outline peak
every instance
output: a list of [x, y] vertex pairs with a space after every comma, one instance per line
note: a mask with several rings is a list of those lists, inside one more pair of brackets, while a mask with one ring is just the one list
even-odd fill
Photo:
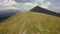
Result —
[[36, 12], [43, 13], [51, 15], [60, 17], [60, 14], [57, 13], [49, 10], [43, 8], [39, 6], [37, 6], [33, 8], [29, 11]]
[[38, 7], [40, 6], [36, 6], [34, 7]]
[[45, 9], [39, 6], [36, 6], [29, 11], [39, 12], [42, 11], [42, 13], [44, 9], [45, 11]]
[[36, 6], [33, 8], [42, 8], [40, 6]]

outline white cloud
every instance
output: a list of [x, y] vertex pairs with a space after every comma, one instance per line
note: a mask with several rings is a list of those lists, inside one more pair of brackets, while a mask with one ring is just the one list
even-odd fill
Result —
[[53, 4], [51, 2], [47, 2], [40, 5], [40, 6], [47, 9]]
[[7, 9], [9, 9], [18, 10], [18, 7], [15, 7], [11, 6], [6, 8]]
[[[26, 1], [28, 0], [24, 1], [26, 0], [0, 0], [0, 10], [4, 9], [2, 10], [11, 9], [23, 11], [29, 10], [37, 5], [44, 8], [58, 12], [60, 11], [60, 7], [59, 9], [60, 5], [59, 7], [54, 5], [53, 3], [49, 1], [47, 2], [44, 1], [46, 0], [33, 0], [35, 1], [31, 0]], [[18, 1], [18, 2], [17, 3], [17, 1]], [[22, 1], [22, 2], [21, 3], [21, 1]], [[35, 2], [35, 3], [34, 4], [34, 2]]]
[[36, 6], [36, 4], [30, 3], [24, 3], [20, 5], [20, 9], [24, 11], [28, 11], [29, 10], [35, 6]]
[[53, 4], [50, 2], [45, 2], [45, 0], [36, 0], [37, 5], [41, 6], [43, 8], [47, 8], [51, 5]]
[[49, 7], [49, 9], [58, 13], [60, 13], [60, 6], [53, 6], [52, 8], [52, 5], [50, 9]]
[[25, 3], [25, 7], [26, 5], [27, 9], [30, 9], [37, 5], [38, 4], [29, 3]]
[[19, 4], [12, 0], [0, 0], [0, 10], [3, 9], [7, 10], [8, 9], [16, 9], [18, 8], [13, 6], [13, 5], [17, 5]]
[[[39, 5], [44, 8], [47, 8], [52, 4], [49, 2], [44, 3], [45, 0], [34, 0], [37, 2], [33, 4], [34, 3], [29, 3], [29, 1], [24, 3], [18, 3], [12, 0], [3, 0], [0, 4], [0, 6], [5, 6], [6, 7], [7, 6], [6, 10], [7, 9], [15, 9], [24, 10], [28, 10], [32, 8], [37, 5]], [[30, 2], [31, 2], [31, 1], [30, 0]]]
[[31, 3], [36, 0], [14, 0], [18, 3], [27, 3], [25, 2]]
[[[18, 3], [12, 0], [2, 0], [4, 1], [0, 2], [0, 7], [3, 7], [6, 9], [11, 9], [20, 10], [23, 11], [21, 10], [25, 11], [23, 10], [28, 10], [35, 6], [37, 4], [29, 3], [30, 2], [22, 3]], [[2, 8], [0, 8], [0, 9], [1, 9]]]
[[25, 6], [32, 6], [32, 7], [37, 5], [38, 4], [29, 3], [25, 3]]
[[46, 5], [50, 6], [52, 3], [50, 2], [46, 2]]
[[1, 6], [10, 6], [18, 3], [14, 2], [16, 1], [10, 0], [2, 0], [4, 1], [1, 0], [0, 5]]
[[36, 0], [37, 3], [40, 4], [38, 3], [43, 4], [45, 0]]

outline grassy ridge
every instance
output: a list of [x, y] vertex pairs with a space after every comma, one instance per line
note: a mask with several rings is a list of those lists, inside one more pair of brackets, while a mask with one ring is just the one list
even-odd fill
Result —
[[2, 23], [0, 26], [0, 34], [60, 34], [60, 18], [58, 17], [45, 14], [41, 13], [29, 12], [21, 12], [23, 13], [18, 13], [15, 15], [4, 21]]

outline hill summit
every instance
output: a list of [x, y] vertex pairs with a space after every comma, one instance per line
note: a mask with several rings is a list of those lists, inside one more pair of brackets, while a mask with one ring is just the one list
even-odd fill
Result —
[[22, 12], [18, 13], [8, 19], [4, 21], [0, 24], [0, 34], [60, 34], [60, 18], [58, 17], [46, 14], [33, 12], [23, 12], [21, 13]]
[[29, 11], [36, 12], [43, 13], [56, 16], [59, 17], [60, 17], [60, 13], [58, 13], [48, 10], [38, 6], [37, 6], [33, 8]]

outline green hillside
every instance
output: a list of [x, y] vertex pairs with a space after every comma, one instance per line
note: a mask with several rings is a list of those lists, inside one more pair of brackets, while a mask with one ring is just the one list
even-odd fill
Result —
[[0, 34], [60, 34], [60, 17], [58, 17], [46, 14], [33, 12], [20, 12], [22, 13], [18, 13], [8, 19], [4, 21], [0, 24]]

